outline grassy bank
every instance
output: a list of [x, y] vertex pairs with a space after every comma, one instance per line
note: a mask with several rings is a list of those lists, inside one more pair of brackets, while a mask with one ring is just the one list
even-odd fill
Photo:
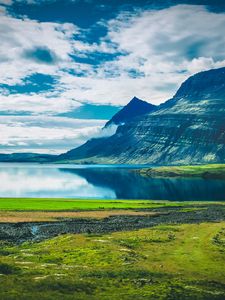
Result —
[[22, 300], [27, 299], [104, 299], [174, 299], [221, 299], [225, 298], [225, 271], [224, 267], [225, 253], [225, 223], [205, 223], [197, 225], [176, 225], [172, 226], [164, 225], [142, 230], [101, 235], [64, 235], [39, 243], [27, 243], [17, 246], [2, 244], [0, 252], [0, 291], [1, 299], [7, 300], [12, 299]]
[[225, 164], [210, 164], [208, 165], [184, 166], [166, 166], [154, 168], [149, 168], [143, 169], [140, 171], [142, 175], [152, 177], [199, 177], [206, 178], [225, 179]]

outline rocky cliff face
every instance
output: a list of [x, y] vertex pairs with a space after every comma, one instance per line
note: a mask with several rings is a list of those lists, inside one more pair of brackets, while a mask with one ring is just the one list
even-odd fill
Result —
[[[151, 104], [136, 97], [134, 97], [131, 101], [118, 112], [105, 124], [104, 129], [112, 125], [124, 125], [131, 122], [139, 117], [154, 111], [157, 109], [157, 106]], [[100, 153], [105, 145], [105, 141], [108, 142], [108, 138], [95, 138], [97, 139], [92, 139], [88, 141], [80, 147], [71, 150], [66, 153], [59, 156], [56, 160], [67, 160], [74, 159], [78, 160], [87, 157], [95, 156], [97, 152]]]
[[83, 162], [106, 163], [145, 163], [161, 165], [164, 164], [184, 164], [225, 162], [225, 68], [198, 73], [184, 82], [174, 97], [163, 104], [159, 106], [157, 110], [138, 118], [134, 118], [133, 121], [118, 127], [116, 134], [111, 137], [102, 139], [97, 142], [93, 140], [80, 147], [69, 152], [62, 157], [65, 159]]

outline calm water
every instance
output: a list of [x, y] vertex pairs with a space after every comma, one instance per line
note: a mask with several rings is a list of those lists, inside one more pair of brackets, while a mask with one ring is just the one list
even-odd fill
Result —
[[145, 199], [183, 201], [188, 200], [225, 200], [225, 181], [221, 180], [193, 179], [158, 179], [145, 178], [134, 172], [132, 167], [124, 166], [88, 166], [48, 165], [26, 164], [2, 164], [0, 166], [0, 197], [64, 197], [83, 198], [122, 199]]

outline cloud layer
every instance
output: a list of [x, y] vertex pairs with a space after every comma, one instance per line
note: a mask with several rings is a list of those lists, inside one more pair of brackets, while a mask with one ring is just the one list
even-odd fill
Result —
[[10, 153], [15, 152], [29, 152], [48, 153], [55, 154], [64, 152], [85, 142], [88, 138], [101, 136], [104, 135], [110, 135], [114, 133], [113, 131], [103, 133], [101, 129], [105, 122], [104, 120], [79, 120], [66, 118], [54, 117], [10, 116], [0, 116], [0, 130], [1, 134], [0, 139], [0, 152]]
[[[109, 103], [122, 105], [135, 95], [155, 103], [159, 103], [172, 96], [182, 81], [190, 75], [196, 72], [225, 65], [224, 47], [225, 43], [224, 29], [225, 25], [225, 14], [209, 12], [204, 6], [179, 5], [159, 10], [149, 10], [121, 13], [114, 19], [101, 24], [106, 30], [107, 34], [94, 42], [90, 43], [85, 41], [85, 31], [70, 23], [39, 22], [35, 20], [15, 17], [3, 12], [0, 19], [0, 38], [1, 42], [0, 53], [0, 82], [11, 85], [22, 84], [25, 77], [36, 73], [46, 74], [57, 78], [58, 84], [55, 89], [58, 99], [86, 101], [97, 103]], [[96, 58], [96, 63], [90, 62], [90, 57]], [[42, 97], [48, 98], [52, 96], [43, 94]], [[106, 53], [110, 57], [105, 60]], [[69, 105], [67, 109], [73, 109]], [[80, 39], [82, 33], [84, 38]]]
[[[57, 115], [73, 111], [84, 102], [101, 104], [124, 105], [135, 96], [153, 103], [158, 104], [172, 97], [181, 83], [192, 74], [203, 70], [225, 66], [225, 37], [224, 33], [225, 23], [225, 13], [215, 13], [200, 5], [179, 5], [158, 9], [152, 7], [129, 10], [121, 10], [114, 19], [106, 20], [101, 17], [95, 25], [87, 29], [80, 28], [76, 23], [66, 22], [41, 22], [37, 19], [30, 19], [26, 16], [17, 15], [10, 10], [14, 1], [2, 0], [0, 4], [0, 114], [20, 114], [24, 123], [12, 123], [18, 121], [12, 117], [1, 117], [0, 124], [3, 135], [0, 139], [1, 148], [6, 151], [13, 149], [19, 149], [19, 142], [22, 149], [40, 148], [49, 149], [53, 148], [64, 149], [78, 145], [81, 141], [80, 135], [86, 138], [93, 135], [96, 130], [100, 125], [100, 121], [92, 121], [91, 125], [83, 122], [84, 133], [76, 120], [68, 127], [62, 124], [62, 119], [58, 119], [59, 128], [52, 126], [49, 120], [56, 122], [52, 118]], [[48, 77], [54, 81], [54, 86], [49, 79], [48, 90], [45, 83], [39, 84], [31, 82], [28, 89], [27, 80], [41, 74], [43, 79]], [[28, 119], [24, 119], [24, 114], [32, 116], [36, 122], [38, 117], [46, 116], [45, 125], [30, 126]], [[35, 133], [34, 140], [26, 136], [25, 133], [31, 136], [31, 132]], [[44, 140], [45, 146], [39, 144]], [[35, 2], [27, 1], [28, 5]], [[70, 140], [74, 140], [73, 146]]]

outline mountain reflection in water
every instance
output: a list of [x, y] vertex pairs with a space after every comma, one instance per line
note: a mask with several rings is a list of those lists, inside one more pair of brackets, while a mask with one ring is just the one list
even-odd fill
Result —
[[75, 174], [86, 179], [87, 182], [95, 186], [113, 190], [117, 199], [146, 199], [161, 200], [182, 201], [199, 200], [203, 201], [210, 200], [225, 200], [225, 181], [221, 180], [208, 180], [200, 178], [196, 178], [192, 179], [188, 178], [148, 178], [141, 176], [133, 170], [128, 169], [106, 168], [108, 169], [102, 168], [93, 169], [61, 169], [61, 171]]
[[150, 199], [155, 200], [188, 201], [194, 200], [205, 201], [218, 201], [225, 200], [225, 181], [221, 180], [217, 180], [196, 178], [192, 179], [176, 178], [149, 178], [143, 177], [136, 172], [130, 167], [119, 166], [115, 167], [108, 166], [106, 167], [95, 166], [47, 165], [21, 164], [2, 164], [0, 166], [0, 197], [36, 197], [79, 198], [120, 199]]

